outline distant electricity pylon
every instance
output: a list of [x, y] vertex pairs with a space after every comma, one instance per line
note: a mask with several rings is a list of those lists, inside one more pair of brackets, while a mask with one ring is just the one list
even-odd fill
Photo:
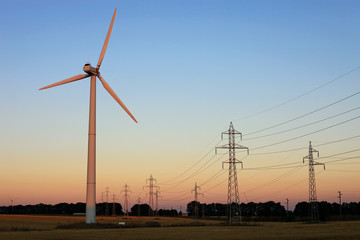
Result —
[[106, 199], [105, 212], [105, 216], [109, 216], [109, 192], [110, 194], [109, 189], [109, 187], [106, 187], [106, 192], [105, 190], [106, 195]]
[[148, 187], [149, 189], [149, 193], [147, 193], [147, 194], [149, 198], [149, 217], [153, 216], [154, 210], [153, 212], [154, 207], [154, 203], [153, 199], [154, 193], [154, 188], [158, 188], [160, 187], [153, 184], [156, 183], [156, 178], [155, 180], [152, 176], [152, 174], [149, 179], [146, 180], [146, 183], [150, 182], [149, 183], [149, 185], [144, 187]]
[[286, 203], [287, 209], [286, 207], [287, 213], [288, 215], [289, 211], [289, 200], [290, 199], [286, 198]]
[[138, 197], [138, 207], [137, 212], [138, 210], [138, 216], [140, 216], [140, 209], [141, 199], [142, 198]]
[[113, 199], [113, 203], [112, 214], [113, 217], [116, 217], [116, 205], [115, 207], [116, 195], [114, 194], [112, 195]]
[[305, 163], [305, 159], [308, 159], [309, 165], [309, 194], [310, 214], [310, 220], [314, 222], [320, 220], [319, 215], [319, 211], [318, 206], [316, 189], [315, 172], [314, 165], [323, 165], [325, 171], [325, 166], [323, 163], [315, 162], [313, 158], [313, 153], [317, 153], [318, 158], [319, 156], [319, 152], [313, 148], [312, 149], [311, 140], [309, 143], [309, 153], [307, 156], [303, 157], [303, 163]]
[[127, 218], [128, 214], [128, 200], [129, 194], [127, 194], [131, 192], [131, 190], [129, 190], [129, 187], [126, 183], [123, 187], [123, 189], [124, 190], [120, 191], [124, 193], [124, 209], [125, 207], [124, 216], [126, 216]]
[[194, 192], [194, 216], [195, 218], [199, 218], [198, 200], [198, 195], [202, 195], [203, 197], [203, 193], [199, 193], [198, 190], [201, 190], [200, 186], [197, 186], [197, 184], [195, 181], [195, 186], [194, 188], [191, 192], [191, 193]]
[[162, 195], [161, 197], [160, 193], [158, 189], [156, 189], [156, 193], [155, 194], [156, 198], [155, 211], [155, 215], [158, 216], [159, 214], [158, 202], [159, 196], [161, 199]]
[[101, 193], [102, 209], [102, 215], [103, 217], [105, 213], [104, 212], [104, 192]]
[[9, 197], [11, 204], [11, 213], [13, 213], [14, 207], [14, 199], [11, 197]]
[[339, 210], [340, 222], [342, 219], [342, 211], [341, 207], [342, 203], [342, 195], [341, 191], [338, 191], [339, 205]]
[[230, 126], [228, 131], [222, 133], [221, 136], [222, 140], [224, 134], [229, 135], [229, 143], [215, 148], [216, 155], [218, 148], [225, 149], [229, 149], [229, 160], [222, 163], [223, 170], [224, 168], [224, 163], [229, 163], [228, 188], [228, 197], [227, 201], [228, 209], [227, 211], [228, 221], [231, 225], [233, 217], [238, 216], [241, 223], [241, 218], [240, 201], [238, 187], [236, 164], [239, 163], [243, 166], [242, 162], [236, 159], [235, 155], [236, 149], [247, 149], [247, 154], [249, 154], [249, 150], [248, 147], [245, 147], [236, 143], [235, 144], [235, 139], [236, 135], [240, 135], [241, 140], [242, 138], [242, 134], [234, 129], [232, 122], [230, 122]]

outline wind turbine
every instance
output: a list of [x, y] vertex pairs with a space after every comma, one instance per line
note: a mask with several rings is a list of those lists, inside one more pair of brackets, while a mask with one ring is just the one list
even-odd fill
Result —
[[44, 87], [39, 89], [41, 90], [61, 85], [79, 80], [90, 77], [90, 98], [89, 121], [88, 151], [87, 180], [86, 207], [86, 223], [96, 223], [96, 77], [98, 77], [101, 82], [103, 86], [108, 92], [120, 105], [129, 115], [137, 124], [137, 121], [128, 109], [108, 84], [101, 76], [99, 70], [106, 51], [109, 40], [111, 33], [117, 9], [115, 9], [111, 22], [96, 68], [91, 66], [92, 65], [88, 63], [84, 65], [83, 70], [86, 74], [80, 74], [58, 82]]

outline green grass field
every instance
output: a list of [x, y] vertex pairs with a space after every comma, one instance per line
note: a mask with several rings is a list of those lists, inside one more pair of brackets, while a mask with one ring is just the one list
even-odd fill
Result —
[[[158, 218], [154, 220], [162, 227], [111, 228], [113, 229], [85, 229], [81, 228], [59, 229], [58, 226], [72, 226], [72, 224], [84, 223], [84, 217], [50, 216], [14, 215], [0, 215], [0, 239], [92, 239], [104, 239], [108, 240], [113, 239], [184, 239], [188, 240], [233, 239], [297, 239], [310, 239], [314, 240], [321, 239], [360, 239], [360, 221], [332, 222], [313, 224], [306, 224], [297, 222], [289, 223], [280, 222], [278, 223], [270, 222], [260, 223], [244, 226], [221, 226], [221, 222], [204, 220], [194, 221], [193, 219], [179, 218]], [[118, 222], [124, 222], [128, 225], [146, 226], [149, 218], [131, 218], [127, 219], [110, 217], [104, 218], [99, 217], [97, 222], [103, 224], [118, 224]], [[203, 226], [190, 226], [192, 225], [205, 225]], [[84, 226], [84, 224], [80, 224], [79, 226]]]

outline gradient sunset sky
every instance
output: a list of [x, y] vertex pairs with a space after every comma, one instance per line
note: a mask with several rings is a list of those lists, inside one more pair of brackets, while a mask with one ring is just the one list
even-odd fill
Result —
[[0, 9], [0, 59], [1, 73], [0, 106], [0, 205], [24, 204], [72, 202], [85, 202], [89, 97], [89, 78], [39, 92], [39, 88], [81, 73], [83, 65], [88, 62], [96, 65], [115, 7], [117, 12], [111, 37], [100, 73], [138, 120], [137, 125], [97, 82], [97, 202], [101, 202], [101, 194], [107, 187], [123, 204], [122, 185], [129, 184], [131, 191], [130, 207], [136, 203], [139, 196], [146, 203], [146, 180], [152, 175], [157, 181], [161, 195], [159, 207], [183, 209], [195, 198], [191, 192], [196, 181], [204, 195], [199, 202], [227, 202], [227, 171], [222, 169], [222, 162], [227, 160], [227, 152], [221, 149], [216, 156], [213, 148], [227, 143], [227, 139], [221, 140], [221, 132], [226, 131], [232, 121], [235, 129], [243, 133], [243, 139], [236, 142], [250, 148], [250, 155], [238, 151], [237, 158], [243, 161], [244, 169], [237, 172], [241, 202], [263, 202], [271, 200], [283, 203], [287, 197], [292, 208], [298, 201], [308, 201], [308, 165], [303, 163], [303, 157], [308, 155], [309, 140], [320, 153], [319, 162], [326, 164], [326, 170], [316, 165], [316, 178], [318, 201], [338, 202], [337, 192], [342, 190], [344, 202], [360, 201], [360, 30], [360, 2], [343, 0], [293, 1], [222, 1], [218, 0], [148, 1], [133, 0], [123, 1], [44, 1], [4, 0]]

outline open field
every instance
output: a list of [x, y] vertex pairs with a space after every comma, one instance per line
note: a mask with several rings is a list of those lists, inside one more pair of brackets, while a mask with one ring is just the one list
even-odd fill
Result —
[[[313, 239], [360, 239], [360, 222], [331, 222], [315, 224], [293, 223], [276, 223], [272, 222], [260, 223], [256, 225], [244, 226], [220, 226], [220, 222], [212, 221], [203, 221], [195, 222], [191, 219], [177, 218], [159, 218], [154, 220], [164, 227], [117, 228], [113, 229], [57, 229], [56, 226], [76, 223], [80, 223], [84, 221], [84, 217], [50, 216], [10, 215], [0, 215], [0, 239], [108, 239], [184, 239], [188, 240], [193, 239], [199, 240], [220, 239]], [[120, 221], [126, 222], [126, 224], [144, 224], [149, 220], [146, 218], [132, 218], [126, 219], [109, 217], [102, 219], [99, 217], [98, 222], [103, 224], [110, 223], [114, 224]], [[190, 225], [193, 224], [206, 224], [206, 226], [191, 226], [183, 227], [182, 225]], [[172, 227], [176, 225], [180, 225], [177, 227]], [[216, 224], [212, 226], [208, 224]]]

